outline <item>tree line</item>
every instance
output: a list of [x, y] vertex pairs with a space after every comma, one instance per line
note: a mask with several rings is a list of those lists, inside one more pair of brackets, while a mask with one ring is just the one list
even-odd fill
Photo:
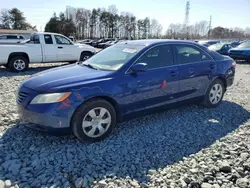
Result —
[[[65, 34], [66, 33], [69, 35], [75, 35], [76, 39], [87, 38], [125, 38], [129, 39], [144, 38], [160, 38], [162, 31], [162, 27], [156, 19], [151, 20], [147, 17], [143, 19], [137, 19], [132, 13], [126, 12], [122, 12], [119, 14], [117, 9], [115, 5], [110, 5], [107, 10], [104, 8], [99, 8], [90, 10], [83, 8], [76, 8], [68, 6], [63, 14], [63, 11], [57, 17], [55, 12], [45, 27], [45, 31], [55, 32], [56, 31], [61, 30], [60, 32]], [[66, 32], [61, 25], [71, 25], [72, 27], [67, 27]]]
[[21, 30], [25, 30], [29, 29], [36, 30], [36, 26], [32, 26], [27, 22], [25, 16], [24, 18], [24, 13], [20, 11], [20, 10], [16, 8], [13, 8], [8, 10], [6, 9], [2, 9], [0, 13], [0, 28], [3, 29], [12, 29]]
[[[47, 23], [44, 30], [48, 32], [54, 32], [63, 34], [67, 36], [73, 35], [76, 39], [92, 38], [90, 39], [99, 38], [109, 38], [132, 39], [160, 38], [179, 39], [231, 39], [229, 38], [237, 39], [250, 38], [250, 27], [244, 29], [236, 27], [232, 28], [228, 28], [220, 27], [210, 28], [210, 25], [208, 21], [202, 20], [193, 24], [186, 25], [179, 23], [171, 23], [164, 33], [162, 26], [158, 20], [147, 17], [140, 19], [130, 12], [119, 12], [115, 5], [112, 5], [107, 8], [95, 8], [91, 10], [83, 8], [78, 8], [67, 6], [65, 11], [58, 14], [58, 16], [54, 13]], [[7, 29], [32, 29], [36, 30], [36, 27], [31, 25], [27, 22], [23, 12], [16, 8], [9, 9], [11, 10], [2, 9], [0, 13], [0, 28]]]

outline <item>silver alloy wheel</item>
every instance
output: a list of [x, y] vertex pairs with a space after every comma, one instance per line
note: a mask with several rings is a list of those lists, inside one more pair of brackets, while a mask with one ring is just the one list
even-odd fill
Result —
[[24, 70], [26, 65], [24, 61], [20, 59], [17, 60], [13, 62], [15, 63], [13, 64], [15, 69], [19, 71], [20, 71]]
[[92, 109], [87, 113], [83, 119], [82, 123], [82, 127], [85, 134], [89, 137], [94, 138], [102, 136], [108, 129], [110, 127], [111, 123], [111, 117], [110, 112], [106, 109], [102, 107], [98, 107], [93, 109]]
[[223, 93], [223, 89], [221, 85], [222, 84], [215, 84], [211, 89], [209, 95], [209, 99], [212, 104], [216, 104], [221, 100]]

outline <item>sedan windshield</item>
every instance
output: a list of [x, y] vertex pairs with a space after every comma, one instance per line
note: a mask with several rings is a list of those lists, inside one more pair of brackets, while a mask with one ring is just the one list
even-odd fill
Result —
[[250, 42], [246, 42], [241, 44], [236, 48], [250, 48]]
[[211, 50], [216, 50], [214, 51], [219, 50], [225, 45], [220, 43], [219, 43], [217, 44], [216, 44], [209, 46], [210, 51]]
[[126, 63], [137, 54], [140, 50], [144, 48], [145, 46], [136, 45], [120, 44], [119, 45], [115, 45], [108, 48], [98, 53], [89, 59], [85, 61], [84, 60], [84, 64], [88, 64], [99, 69], [104, 70], [108, 70], [115, 71], [117, 70]]

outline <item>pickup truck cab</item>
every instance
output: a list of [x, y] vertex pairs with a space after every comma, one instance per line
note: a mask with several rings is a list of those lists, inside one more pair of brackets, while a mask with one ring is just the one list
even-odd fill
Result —
[[82, 44], [77, 44], [73, 43], [70, 39], [60, 34], [54, 33], [41, 32], [43, 33], [35, 33], [31, 35], [30, 40], [27, 40], [27, 42], [18, 44], [12, 44], [0, 45], [0, 65], [4, 65], [5, 67], [9, 68], [10, 71], [17, 72], [23, 71], [27, 70], [30, 63], [35, 63], [58, 62], [72, 62], [83, 61], [87, 59], [96, 53], [96, 49], [88, 45]]

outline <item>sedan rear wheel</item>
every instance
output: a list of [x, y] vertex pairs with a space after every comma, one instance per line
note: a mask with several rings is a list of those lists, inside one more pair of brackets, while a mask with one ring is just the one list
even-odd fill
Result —
[[214, 108], [218, 106], [221, 102], [223, 98], [225, 91], [225, 87], [222, 81], [218, 79], [216, 79], [209, 87], [207, 91], [202, 104], [206, 107], [210, 108]]
[[112, 131], [116, 124], [116, 112], [114, 108], [108, 101], [101, 99], [94, 99], [82, 104], [75, 112], [72, 118], [71, 123], [72, 130], [75, 135], [79, 140], [87, 142], [93, 142], [100, 141], [107, 137]]
[[223, 91], [222, 85], [218, 84], [215, 84], [211, 89], [209, 95], [209, 99], [212, 104], [216, 104], [222, 99]]

